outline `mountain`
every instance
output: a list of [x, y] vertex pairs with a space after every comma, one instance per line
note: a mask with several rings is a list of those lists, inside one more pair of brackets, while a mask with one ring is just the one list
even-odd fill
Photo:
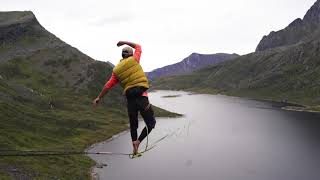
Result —
[[[262, 99], [270, 99], [280, 101], [287, 101], [318, 107], [320, 103], [320, 31], [319, 27], [311, 34], [302, 41], [297, 43], [256, 52], [236, 58], [232, 60], [218, 64], [214, 66], [203, 69], [187, 75], [163, 78], [153, 82], [153, 88], [158, 89], [179, 89], [203, 92], [222, 93], [230, 95], [239, 96], [252, 97]], [[305, 17], [311, 16], [312, 17], [319, 17], [320, 11], [313, 11], [320, 5], [318, 0], [314, 6], [310, 9]], [[315, 18], [313, 21], [309, 20], [308, 23], [313, 24], [317, 23], [319, 19]], [[308, 14], [312, 11], [312, 16]]]
[[312, 34], [319, 29], [320, 25], [320, 1], [316, 1], [314, 5], [310, 8], [306, 14], [303, 19], [299, 18], [298, 18], [291, 23], [290, 22], [289, 26], [282, 30], [276, 32], [272, 31], [268, 36], [264, 36], [258, 45], [256, 49], [256, 51], [263, 51], [268, 49], [277, 47], [290, 45], [298, 43], [306, 40], [309, 39]]
[[115, 65], [108, 61], [105, 63], [108, 63], [112, 68], [116, 66]]
[[[107, 71], [111, 72], [111, 67], [106, 63], [102, 63], [94, 60], [88, 56], [82, 53], [75, 48], [65, 43], [42, 27], [37, 20], [32, 12], [0, 12], [0, 39], [1, 43], [0, 50], [1, 55], [0, 58], [0, 63], [5, 64], [11, 64], [18, 61], [21, 61], [26, 64], [31, 71], [42, 73], [46, 75], [50, 75], [49, 79], [45, 79], [48, 81], [52, 78], [62, 87], [69, 86], [78, 90], [82, 89], [86, 91], [89, 84], [94, 78], [95, 65], [99, 64], [105, 67]], [[5, 77], [11, 78], [17, 75], [4, 71], [0, 73]], [[23, 67], [20, 71], [26, 71]], [[23, 74], [27, 72], [19, 72]]]
[[147, 74], [148, 78], [152, 80], [162, 77], [176, 75], [180, 75], [189, 73], [196, 70], [200, 69], [209, 65], [213, 65], [224, 61], [232, 59], [239, 56], [240, 55], [234, 54], [227, 54], [223, 53], [213, 54], [204, 54], [192, 53], [191, 55], [181, 61], [177, 63], [160, 68], [154, 70], [148, 73]]
[[[38, 21], [33, 13], [29, 11], [22, 12], [0, 12], [0, 113], [1, 131], [0, 136], [1, 150], [9, 149], [24, 150], [83, 150], [87, 145], [111, 136], [115, 133], [127, 128], [126, 123], [125, 113], [121, 113], [124, 109], [120, 107], [124, 103], [120, 91], [110, 91], [109, 98], [104, 107], [112, 104], [112, 108], [104, 108], [90, 109], [90, 101], [98, 94], [106, 79], [111, 73], [112, 67], [107, 63], [94, 60], [73, 47], [67, 44], [46, 30]], [[39, 158], [5, 158], [0, 161], [0, 179], [6, 179], [3, 177], [26, 177], [23, 179], [79, 179], [79, 177], [89, 179], [90, 175], [87, 170], [94, 164], [89, 158], [82, 156], [65, 158], [61, 157], [55, 157], [53, 162], [51, 156]]]
[[[67, 44], [41, 26], [33, 13], [29, 11], [17, 12], [0, 12], [0, 136], [0, 153], [18, 153], [22, 150], [59, 151], [82, 151], [90, 145], [108, 138], [128, 128], [124, 99], [118, 86], [109, 92], [105, 102], [97, 108], [91, 108], [91, 100], [97, 96], [107, 79], [112, 74], [112, 64], [105, 62], [97, 61], [84, 54], [75, 48]], [[1, 156], [0, 167], [0, 179], [90, 179], [90, 168], [95, 164], [88, 156], [73, 156], [9, 157]], [[158, 110], [155, 112], [169, 115], [173, 115]], [[19, 150], [17, 151], [5, 151], [7, 150]]]

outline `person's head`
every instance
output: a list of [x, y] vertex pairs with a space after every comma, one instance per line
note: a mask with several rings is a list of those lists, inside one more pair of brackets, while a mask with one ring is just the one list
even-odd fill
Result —
[[122, 50], [122, 56], [123, 58], [127, 58], [131, 56], [133, 56], [133, 52], [132, 48], [128, 47], [124, 47]]

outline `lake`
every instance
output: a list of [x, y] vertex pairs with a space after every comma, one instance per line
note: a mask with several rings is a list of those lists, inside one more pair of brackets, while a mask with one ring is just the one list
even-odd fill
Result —
[[[179, 91], [156, 91], [149, 94], [150, 102], [159, 107], [185, 115], [180, 118], [157, 118], [156, 127], [149, 136], [149, 144], [151, 144], [167, 134], [171, 135], [156, 144], [157, 146], [136, 159], [130, 159], [126, 156], [90, 155], [97, 163], [104, 163], [108, 165], [102, 168], [93, 168], [102, 180], [206, 180], [212, 179], [223, 180], [309, 180], [320, 179], [320, 117], [319, 113], [298, 112], [282, 110], [280, 103], [268, 102], [218, 95], [202, 95]], [[108, 151], [130, 153], [132, 149], [130, 134], [126, 132], [113, 139], [96, 145], [91, 151]], [[144, 125], [143, 121], [139, 121], [140, 132]], [[140, 150], [144, 150], [144, 144], [141, 144]]]

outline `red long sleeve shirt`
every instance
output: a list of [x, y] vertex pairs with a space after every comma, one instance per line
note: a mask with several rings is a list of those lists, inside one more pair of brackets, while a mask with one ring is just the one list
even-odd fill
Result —
[[[104, 89], [104, 91], [109, 89], [116, 85], [119, 81], [115, 73], [112, 73], [112, 74], [110, 78], [104, 86], [103, 91]], [[133, 56], [135, 60], [139, 63], [140, 63], [140, 59], [142, 51], [141, 46], [137, 44], [136, 43], [134, 55]], [[144, 96], [148, 96], [147, 92], [146, 91], [141, 95]]]

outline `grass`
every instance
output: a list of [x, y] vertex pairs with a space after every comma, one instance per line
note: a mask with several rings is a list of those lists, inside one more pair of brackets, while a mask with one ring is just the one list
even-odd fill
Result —
[[[95, 61], [74, 48], [66, 44], [45, 30], [35, 22], [20, 25], [13, 35], [4, 38], [4, 42], [0, 46], [0, 54], [12, 54], [11, 58], [4, 55], [4, 58], [10, 58], [0, 62], [0, 150], [68, 150], [83, 151], [90, 145], [107, 139], [128, 128], [128, 120], [120, 88], [116, 87], [110, 91], [102, 104], [97, 108], [92, 108], [91, 101], [98, 93], [113, 70], [107, 63]], [[79, 155], [75, 156], [54, 156], [32, 157], [0, 157], [0, 179], [19, 179], [19, 177], [27, 177], [37, 180], [48, 180], [53, 179], [74, 180], [91, 179], [89, 170], [95, 163], [88, 156]], [[18, 18], [32, 13], [30, 12], [17, 12], [9, 13], [1, 13], [1, 21], [15, 22]], [[174, 116], [178, 115], [156, 108], [156, 116]], [[15, 57], [15, 51], [23, 48], [23, 53]], [[15, 29], [15, 25], [5, 28], [10, 31]]]
[[154, 114], [155, 112], [155, 117], [169, 117], [173, 118], [176, 117], [180, 117], [183, 115], [181, 114], [180, 114], [168, 111], [158, 107], [154, 106], [153, 105]]
[[[99, 62], [91, 66], [90, 71], [93, 75], [92, 81], [88, 85], [88, 90], [76, 91], [72, 87], [68, 88], [63, 85], [56, 79], [48, 74], [36, 71], [32, 69], [32, 63], [24, 60], [16, 59], [0, 65], [2, 79], [0, 79], [0, 92], [9, 97], [4, 99], [0, 93], [0, 150], [34, 150], [83, 151], [90, 145], [107, 139], [118, 133], [127, 129], [128, 119], [120, 89], [117, 87], [107, 95], [102, 105], [94, 109], [91, 105], [92, 99], [97, 95], [104, 82], [106, 77], [110, 74], [110, 68], [100, 69], [104, 65]], [[85, 180], [90, 179], [90, 169], [95, 163], [88, 157], [84, 155], [77, 155], [75, 156], [56, 156], [34, 157], [1, 157], [0, 166], [0, 179], [13, 179], [18, 176], [26, 176], [31, 177], [36, 180], [50, 179], [77, 180]], [[154, 107], [157, 116], [163, 116], [174, 117], [179, 115]], [[32, 95], [24, 96], [21, 91], [26, 91], [32, 89]], [[12, 86], [12, 84], [20, 84], [20, 90]]]
[[217, 89], [209, 88], [204, 88], [192, 87], [194, 88], [190, 88], [186, 89], [186, 91], [190, 91], [195, 93], [204, 94], [220, 94], [224, 92], [222, 91]]
[[[67, 110], [60, 109], [46, 110], [40, 110], [32, 105], [27, 105], [16, 103], [0, 102], [0, 118], [1, 128], [0, 141], [2, 146], [1, 149], [34, 150], [71, 150], [82, 151], [91, 144], [104, 140], [121, 131], [127, 129], [127, 118], [125, 113], [117, 109], [102, 107], [94, 109], [90, 107], [89, 99], [87, 99], [88, 103], [79, 104], [75, 104]], [[7, 165], [14, 166], [18, 169], [26, 169], [30, 174], [34, 175], [34, 179], [90, 179], [88, 170], [95, 163], [86, 156], [68, 156], [66, 157], [30, 157], [20, 158], [10, 157], [2, 158], [1, 165]]]
[[320, 71], [319, 54], [317, 48], [314, 43], [307, 42], [285, 48], [273, 49], [267, 51], [254, 53], [242, 56], [233, 60], [202, 69], [190, 74], [178, 76], [167, 77], [158, 79], [152, 82], [154, 89], [160, 89], [181, 90], [190, 91], [198, 93], [211, 94], [223, 94], [233, 96], [247, 97], [264, 100], [283, 101], [296, 104], [300, 104], [308, 108], [305, 109], [319, 110], [320, 98], [319, 82], [320, 76]]

